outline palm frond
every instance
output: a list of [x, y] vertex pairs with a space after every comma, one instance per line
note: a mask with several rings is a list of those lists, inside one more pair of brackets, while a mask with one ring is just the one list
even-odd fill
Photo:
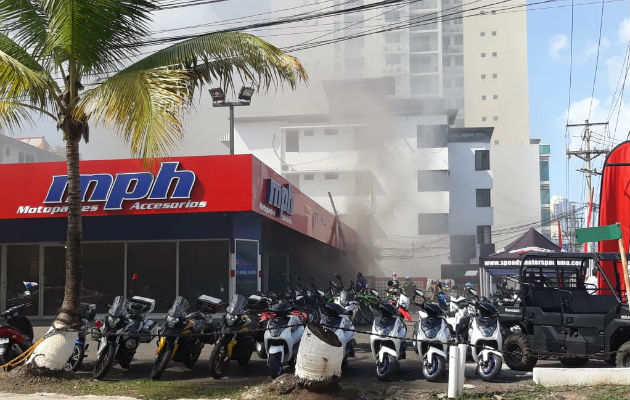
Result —
[[28, 98], [33, 104], [47, 108], [55, 94], [56, 84], [45, 69], [21, 47], [6, 35], [0, 33], [0, 99], [6, 100], [21, 101]]
[[46, 13], [50, 17], [48, 46], [52, 49], [56, 49], [76, 61], [84, 73], [102, 73], [114, 67], [120, 67], [136, 50], [138, 42], [149, 35], [149, 23], [151, 19], [150, 12], [158, 8], [154, 0], [40, 0]]
[[252, 82], [255, 86], [266, 89], [272, 86], [280, 86], [287, 82], [293, 89], [299, 82], [308, 80], [307, 73], [299, 60], [267, 42], [253, 35], [240, 32], [220, 32], [205, 35], [181, 42], [161, 50], [127, 67], [124, 71], [136, 71], [164, 67], [178, 69], [185, 69], [191, 71], [196, 84], [208, 83], [212, 82], [227, 87], [231, 86], [235, 75], [240, 76], [242, 80]]
[[17, 44], [26, 49], [31, 49], [33, 54], [40, 57], [46, 42], [48, 21], [43, 9], [38, 1], [34, 0], [0, 0], [0, 26], [4, 32], [10, 32], [13, 39]]
[[189, 73], [183, 70], [163, 69], [122, 72], [109, 78], [98, 86], [85, 92], [75, 112], [75, 118], [80, 118], [85, 114], [88, 118], [113, 125], [125, 141], [129, 143], [133, 154], [145, 158], [168, 155], [180, 142], [182, 135], [182, 121], [190, 103], [190, 93], [192, 81]]
[[26, 125], [33, 125], [33, 120], [31, 114], [32, 109], [18, 102], [7, 100], [0, 100], [0, 132], [11, 135], [10, 134], [14, 131], [24, 127]]

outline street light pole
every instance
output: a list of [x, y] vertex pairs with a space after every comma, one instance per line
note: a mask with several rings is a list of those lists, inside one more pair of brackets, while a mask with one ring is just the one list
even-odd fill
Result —
[[225, 94], [221, 88], [216, 88], [210, 89], [210, 93], [213, 103], [213, 107], [229, 107], [229, 121], [230, 125], [229, 138], [229, 147], [230, 155], [233, 155], [235, 151], [234, 146], [234, 106], [249, 106], [251, 102], [251, 98], [254, 92], [254, 89], [247, 87], [242, 87], [239, 93], [238, 100], [240, 101], [228, 102], [225, 101]]

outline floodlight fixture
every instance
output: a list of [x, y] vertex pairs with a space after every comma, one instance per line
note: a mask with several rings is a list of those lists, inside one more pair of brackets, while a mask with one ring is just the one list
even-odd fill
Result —
[[238, 99], [242, 102], [247, 102], [247, 103], [251, 102], [251, 99], [254, 93], [254, 89], [250, 87], [247, 87], [243, 86], [240, 91], [239, 94]]
[[213, 103], [221, 103], [225, 102], [225, 95], [224, 91], [220, 88], [213, 88], [209, 90]]

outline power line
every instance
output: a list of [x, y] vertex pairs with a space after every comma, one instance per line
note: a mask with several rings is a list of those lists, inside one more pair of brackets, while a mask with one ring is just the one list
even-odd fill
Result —
[[602, 30], [603, 22], [604, 8], [605, 2], [602, 0], [601, 5], [599, 32], [596, 61], [595, 65], [595, 69], [593, 81], [591, 97], [589, 106], [589, 110], [587, 120], [590, 119], [595, 88], [597, 75], [598, 71], [598, 64], [600, 52], [601, 44]]

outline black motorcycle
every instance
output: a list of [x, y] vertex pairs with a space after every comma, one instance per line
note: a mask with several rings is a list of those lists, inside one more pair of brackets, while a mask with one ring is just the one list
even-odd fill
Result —
[[169, 310], [165, 319], [165, 325], [160, 331], [151, 379], [155, 380], [159, 379], [166, 368], [170, 360], [183, 363], [189, 369], [194, 368], [205, 343], [211, 343], [214, 330], [210, 313], [217, 312], [221, 305], [221, 300], [210, 296], [202, 295], [197, 300], [197, 312], [187, 313], [190, 304], [184, 297], [178, 296]]
[[122, 368], [128, 369], [134, 356], [139, 343], [148, 343], [157, 332], [158, 327], [155, 321], [145, 318], [152, 311], [155, 305], [155, 300], [137, 296], [128, 299], [123, 296], [117, 296], [114, 300], [103, 323], [95, 325], [100, 326], [100, 331], [93, 332], [93, 337], [98, 341], [97, 359], [93, 373], [95, 379], [103, 378], [116, 360]]
[[0, 318], [5, 321], [0, 326], [0, 365], [4, 365], [21, 354], [32, 345], [33, 337], [33, 327], [28, 318], [24, 315], [27, 308], [31, 306], [31, 292], [27, 290], [24, 296], [16, 298], [11, 301], [14, 305], [0, 314]]
[[86, 355], [89, 345], [86, 341], [86, 337], [89, 329], [94, 321], [96, 313], [96, 304], [81, 303], [80, 307], [80, 312], [81, 324], [79, 329], [78, 338], [75, 344], [73, 352], [63, 369], [68, 372], [76, 372], [81, 366]]
[[212, 351], [210, 356], [209, 369], [213, 378], [218, 379], [224, 376], [228, 369], [230, 360], [236, 360], [240, 366], [244, 366], [248, 363], [255, 348], [254, 334], [257, 324], [257, 318], [247, 314], [246, 309], [247, 301], [243, 295], [235, 294], [226, 311], [220, 331], [219, 336]]

